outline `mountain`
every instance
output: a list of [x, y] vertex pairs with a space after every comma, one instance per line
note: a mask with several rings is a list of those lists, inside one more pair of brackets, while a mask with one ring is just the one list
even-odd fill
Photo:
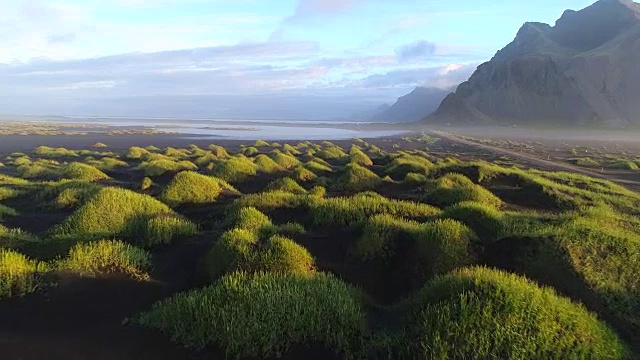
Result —
[[401, 97], [389, 108], [385, 111], [371, 118], [373, 122], [414, 122], [422, 119], [433, 112], [447, 95], [451, 92], [450, 91], [434, 88], [418, 87], [410, 93]]
[[566, 10], [554, 26], [541, 23], [525, 23], [513, 41], [498, 53], [488, 62], [480, 65], [468, 81], [461, 84], [454, 93], [449, 95], [427, 121], [443, 123], [501, 123], [512, 124], [561, 123], [567, 125], [601, 125], [621, 127], [640, 124], [640, 5], [631, 0], [601, 0], [580, 11]]
[[361, 121], [366, 120], [368, 121], [377, 116], [383, 113], [391, 107], [389, 104], [385, 103], [373, 109], [371, 109], [363, 111], [353, 114], [350, 118], [350, 120], [357, 121]]

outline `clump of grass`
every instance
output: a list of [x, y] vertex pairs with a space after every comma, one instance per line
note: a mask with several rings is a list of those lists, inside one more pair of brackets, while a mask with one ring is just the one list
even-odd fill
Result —
[[62, 171], [60, 165], [57, 161], [51, 160], [40, 159], [33, 162], [26, 163], [17, 167], [17, 171], [20, 177], [27, 179], [57, 179], [61, 177]]
[[0, 220], [5, 217], [10, 216], [17, 216], [18, 214], [18, 212], [14, 209], [5, 205], [1, 204], [0, 205]]
[[11, 199], [18, 197], [24, 194], [24, 191], [22, 190], [17, 189], [8, 187], [0, 187], [0, 201]]
[[44, 157], [52, 158], [75, 157], [79, 156], [77, 152], [72, 150], [68, 150], [64, 148], [53, 148], [46, 146], [40, 146], [34, 149], [34, 154]]
[[349, 226], [361, 223], [372, 216], [379, 214], [387, 214], [402, 218], [423, 220], [428, 219], [440, 214], [440, 210], [434, 207], [425, 204], [407, 201], [395, 200], [388, 199], [374, 193], [362, 193], [352, 197], [331, 198], [310, 203], [312, 221], [317, 225], [336, 225]]
[[352, 163], [358, 164], [359, 165], [368, 167], [373, 165], [373, 161], [369, 158], [369, 156], [364, 153], [360, 148], [356, 146], [352, 146], [349, 151], [350, 161]]
[[503, 213], [493, 207], [483, 203], [469, 202], [462, 202], [450, 207], [446, 208], [442, 214], [442, 218], [451, 218], [463, 222], [477, 233], [480, 238], [486, 242], [497, 240], [503, 234], [504, 226], [504, 217]]
[[53, 206], [60, 209], [71, 208], [75, 208], [85, 203], [98, 192], [101, 188], [100, 186], [81, 182], [70, 181], [68, 182], [63, 182], [58, 185], [53, 187], [53, 189], [45, 192], [59, 192], [53, 201]]
[[102, 148], [106, 148], [109, 147], [105, 144], [100, 142], [96, 142], [93, 146], [92, 144], [92, 148], [100, 149]]
[[295, 147], [287, 143], [285, 143], [282, 148], [282, 151], [287, 154], [295, 156], [301, 155], [302, 153]]
[[403, 179], [410, 173], [415, 173], [425, 175], [429, 173], [435, 166], [431, 161], [421, 156], [403, 153], [396, 157], [385, 167], [385, 172], [389, 175], [398, 180]]
[[190, 156], [190, 154], [188, 150], [184, 149], [179, 149], [171, 147], [167, 147], [164, 151], [164, 155], [175, 159], [184, 159]]
[[[377, 259], [385, 261], [394, 256], [400, 256], [407, 257], [404, 262], [410, 261], [409, 258], [416, 259], [417, 264], [411, 267], [418, 270], [418, 274], [409, 274], [409, 276], [427, 278], [437, 274], [443, 274], [453, 269], [469, 265], [474, 262], [474, 257], [471, 251], [471, 244], [475, 237], [474, 233], [467, 227], [461, 223], [450, 219], [420, 223], [383, 214], [375, 216], [368, 220], [364, 227], [363, 233], [354, 249], [354, 253], [363, 260], [370, 260]], [[408, 254], [397, 254], [399, 248], [404, 249]], [[411, 253], [411, 257], [406, 256]]]
[[372, 190], [379, 186], [382, 182], [382, 179], [376, 174], [367, 168], [354, 163], [350, 163], [345, 167], [345, 171], [339, 180], [340, 186], [348, 190], [357, 192], [362, 191]]
[[231, 183], [237, 183], [245, 181], [257, 174], [258, 166], [249, 159], [245, 157], [236, 157], [221, 161], [217, 163], [212, 173], [216, 177]]
[[108, 171], [113, 170], [119, 167], [125, 168], [130, 166], [127, 162], [115, 158], [109, 157], [104, 157], [98, 160], [91, 160], [86, 162], [86, 164], [93, 166], [98, 169], [104, 171]]
[[408, 304], [409, 309], [406, 318], [409, 323], [389, 350], [393, 358], [453, 358], [457, 359], [472, 358], [503, 358], [507, 353], [509, 358], [537, 359], [548, 358], [593, 358], [626, 359], [630, 354], [612, 330], [581, 306], [561, 297], [549, 288], [541, 288], [530, 280], [500, 271], [483, 268], [471, 268], [457, 271], [434, 280], [423, 288]]
[[193, 171], [197, 170], [197, 166], [191, 162], [186, 160], [178, 161], [166, 160], [163, 159], [159, 160], [155, 160], [145, 161], [140, 164], [135, 170], [144, 170], [145, 176], [151, 177], [160, 176], [169, 171], [176, 172], [180, 171], [189, 170]]
[[24, 254], [26, 254], [31, 251], [40, 244], [40, 239], [33, 235], [20, 229], [14, 229], [8, 228], [0, 224], [0, 249], [9, 249], [19, 251]]
[[141, 182], [141, 190], [145, 191], [146, 190], [150, 189], [153, 185], [154, 184], [152, 179], [148, 177], [144, 177], [142, 181]]
[[63, 178], [71, 179], [75, 180], [92, 181], [106, 180], [111, 178], [108, 175], [93, 166], [78, 162], [72, 162], [64, 168], [62, 174]]
[[243, 154], [246, 156], [253, 156], [260, 153], [260, 152], [261, 151], [254, 147], [247, 147], [242, 150], [242, 154]]
[[325, 160], [329, 160], [342, 159], [348, 157], [348, 156], [344, 151], [343, 149], [339, 147], [332, 144], [332, 145], [325, 148], [316, 153], [317, 156]]
[[313, 159], [305, 163], [304, 166], [315, 173], [332, 172], [333, 170], [331, 166], [325, 162], [319, 161], [322, 159], [316, 158]]
[[5, 298], [20, 296], [36, 291], [37, 285], [34, 275], [36, 271], [36, 263], [23, 255], [13, 251], [0, 248], [0, 299]]
[[293, 156], [282, 153], [278, 153], [273, 156], [273, 161], [283, 168], [288, 170], [293, 169], [299, 166], [300, 165], [300, 161], [296, 158]]
[[297, 181], [302, 182], [311, 182], [317, 180], [318, 176], [316, 174], [302, 166], [298, 166], [290, 175], [291, 178]]
[[418, 173], [407, 173], [405, 177], [403, 182], [407, 184], [420, 185], [421, 185], [425, 184], [429, 182], [429, 180], [425, 175]]
[[283, 191], [301, 195], [308, 192], [293, 179], [289, 178], [281, 178], [271, 182], [267, 187], [265, 191]]
[[215, 202], [223, 189], [222, 185], [218, 179], [191, 171], [186, 171], [176, 174], [170, 184], [164, 190], [161, 196], [162, 201], [172, 206], [176, 206], [186, 204], [202, 204]]
[[94, 238], [98, 236], [103, 237], [122, 236], [134, 239], [138, 242], [148, 245], [159, 242], [163, 243], [182, 235], [193, 235], [196, 230], [193, 224], [180, 218], [165, 204], [149, 196], [118, 188], [108, 187], [102, 189], [92, 198], [61, 224], [54, 228], [52, 235], [57, 236], [70, 236]]
[[95, 242], [78, 244], [73, 247], [66, 258], [58, 262], [57, 267], [59, 271], [65, 271], [88, 277], [97, 277], [116, 273], [125, 275], [140, 279], [148, 279], [147, 271], [151, 266], [151, 256], [147, 251], [135, 247], [121, 241], [109, 240], [103, 240]]
[[258, 167], [258, 171], [265, 173], [271, 174], [279, 172], [284, 171], [284, 168], [277, 163], [267, 155], [262, 154], [254, 157], [254, 162]]
[[270, 144], [267, 142], [263, 140], [256, 140], [256, 141], [253, 146], [257, 148], [266, 147], [270, 147]]
[[30, 184], [30, 181], [25, 179], [20, 178], [7, 175], [3, 174], [0, 174], [0, 184], [5, 185], [18, 185], [16, 186], [26, 185]]
[[173, 340], [193, 348], [201, 348], [209, 344], [220, 346], [229, 357], [268, 357], [282, 354], [295, 345], [322, 344], [347, 357], [355, 356], [362, 348], [366, 331], [366, 319], [364, 310], [357, 290], [332, 276], [320, 273], [312, 275], [284, 274], [258, 274], [236, 273], [225, 277], [215, 284], [206, 288], [177, 295], [154, 306], [152, 310], [141, 315], [138, 320], [141, 324], [170, 333]]
[[217, 145], [211, 144], [210, 146], [209, 144], [209, 149], [212, 153], [214, 155], [219, 159], [221, 159], [229, 157], [229, 155], [227, 151], [224, 147]]
[[191, 236], [197, 235], [199, 231], [197, 225], [184, 218], [174, 214], [156, 214], [151, 217], [145, 222], [140, 222], [133, 224], [141, 227], [135, 227], [132, 233], [141, 235], [141, 239], [136, 239], [135, 242], [143, 246], [150, 247], [158, 245], [165, 245], [169, 244], [174, 240], [180, 237]]
[[[135, 160], [139, 160], [150, 154], [152, 150], [145, 149], [140, 147], [134, 147], [131, 147], [125, 152], [124, 157], [127, 159]], [[154, 148], [158, 150], [160, 149]]]
[[235, 201], [233, 206], [236, 208], [249, 207], [254, 207], [262, 211], [269, 211], [281, 208], [295, 208], [308, 205], [316, 200], [317, 196], [305, 195], [297, 195], [293, 193], [284, 191], [269, 191], [265, 192], [245, 195]]
[[431, 202], [437, 205], [444, 206], [453, 205], [460, 202], [471, 201], [485, 204], [488, 206], [499, 207], [503, 202], [492, 193], [481, 186], [473, 183], [472, 181], [463, 175], [454, 173], [450, 173], [436, 180], [436, 188], [431, 191], [427, 194], [427, 199]]

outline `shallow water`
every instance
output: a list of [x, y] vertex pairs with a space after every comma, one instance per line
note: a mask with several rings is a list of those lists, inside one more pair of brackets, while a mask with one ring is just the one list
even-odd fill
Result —
[[[367, 129], [367, 123], [319, 121], [312, 121], [240, 120], [236, 121], [224, 120], [184, 119], [186, 120], [168, 119], [112, 118], [97, 118], [45, 117], [20, 119], [23, 121], [108, 126], [112, 129], [123, 128], [136, 128], [169, 132], [191, 135], [189, 138], [205, 140], [211, 139], [250, 140], [338, 140], [356, 138], [370, 138], [392, 136], [407, 133], [403, 130], [383, 129]], [[98, 130], [82, 129], [89, 132], [103, 131], [103, 129]]]

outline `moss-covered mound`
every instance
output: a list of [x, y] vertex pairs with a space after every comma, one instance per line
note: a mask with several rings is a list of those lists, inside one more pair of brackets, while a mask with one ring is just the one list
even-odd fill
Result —
[[21, 296], [34, 291], [37, 285], [34, 276], [36, 269], [35, 261], [33, 261], [21, 254], [13, 251], [0, 248], [0, 299], [10, 297]]
[[446, 206], [453, 205], [460, 202], [469, 201], [477, 202], [491, 206], [497, 207], [503, 204], [501, 200], [488, 190], [481, 186], [474, 183], [468, 178], [460, 174], [450, 173], [438, 179], [436, 183], [436, 188], [429, 192], [427, 196], [428, 201], [437, 205]]
[[62, 174], [64, 178], [76, 180], [89, 181], [96, 181], [109, 179], [110, 177], [106, 174], [100, 170], [90, 165], [78, 162], [73, 162], [65, 167]]
[[173, 339], [189, 347], [200, 348], [210, 344], [221, 347], [229, 357], [267, 357], [282, 354], [295, 345], [321, 344], [345, 356], [354, 355], [361, 351], [366, 329], [365, 313], [357, 290], [330, 275], [319, 273], [311, 275], [287, 274], [259, 274], [235, 273], [223, 278], [215, 284], [206, 288], [177, 295], [156, 305], [148, 312], [140, 316], [138, 323], [169, 333]]
[[266, 189], [268, 191], [282, 191], [289, 192], [295, 194], [305, 194], [308, 192], [304, 188], [297, 183], [294, 179], [290, 178], [282, 178], [275, 180], [268, 185]]
[[66, 258], [58, 262], [57, 266], [58, 270], [74, 273], [81, 276], [95, 277], [115, 273], [123, 274], [140, 279], [145, 279], [149, 277], [146, 272], [151, 266], [151, 255], [146, 251], [120, 241], [108, 240], [78, 244], [73, 247]]
[[216, 163], [212, 173], [216, 177], [228, 182], [233, 183], [241, 182], [245, 181], [256, 174], [259, 168], [258, 165], [254, 164], [250, 159], [241, 156], [241, 157], [232, 158]]
[[376, 214], [386, 214], [409, 219], [427, 219], [439, 214], [440, 210], [434, 207], [425, 204], [407, 201], [388, 199], [375, 193], [362, 193], [355, 196], [349, 197], [332, 198], [309, 203], [313, 222], [318, 225], [351, 225], [361, 223]]
[[224, 184], [218, 179], [190, 171], [186, 171], [177, 174], [163, 192], [160, 198], [167, 204], [174, 206], [186, 204], [197, 204], [214, 203], [222, 191]]
[[181, 218], [166, 205], [151, 197], [120, 188], [108, 187], [99, 191], [96, 195], [62, 223], [53, 230], [53, 236], [86, 238], [93, 239], [97, 237], [124, 236], [140, 244], [151, 245], [158, 243], [165, 243], [178, 236], [185, 235], [193, 235], [196, 231], [195, 225]]
[[345, 170], [339, 181], [340, 186], [351, 191], [363, 191], [372, 190], [381, 184], [383, 180], [376, 174], [367, 168], [355, 163], [349, 163], [345, 168]]
[[423, 288], [410, 302], [407, 320], [409, 324], [393, 347], [393, 358], [456, 359], [611, 359], [627, 359], [629, 354], [613, 331], [582, 307], [558, 295], [551, 289], [541, 288], [533, 282], [519, 276], [484, 268], [471, 268], [458, 271], [434, 280]]

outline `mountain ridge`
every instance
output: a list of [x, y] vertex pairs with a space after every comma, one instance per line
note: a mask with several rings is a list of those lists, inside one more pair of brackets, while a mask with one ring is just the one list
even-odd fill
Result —
[[602, 125], [618, 127], [637, 125], [640, 120], [640, 102], [634, 100], [640, 92], [640, 53], [640, 4], [627, 0], [601, 0], [580, 11], [566, 10], [553, 26], [541, 23], [527, 22], [519, 30], [514, 40], [496, 53], [491, 60], [479, 66], [470, 79], [459, 86], [454, 93], [447, 96], [435, 112], [425, 119], [430, 122], [449, 123], [503, 123], [520, 124], [534, 122], [564, 123], [570, 125]]

